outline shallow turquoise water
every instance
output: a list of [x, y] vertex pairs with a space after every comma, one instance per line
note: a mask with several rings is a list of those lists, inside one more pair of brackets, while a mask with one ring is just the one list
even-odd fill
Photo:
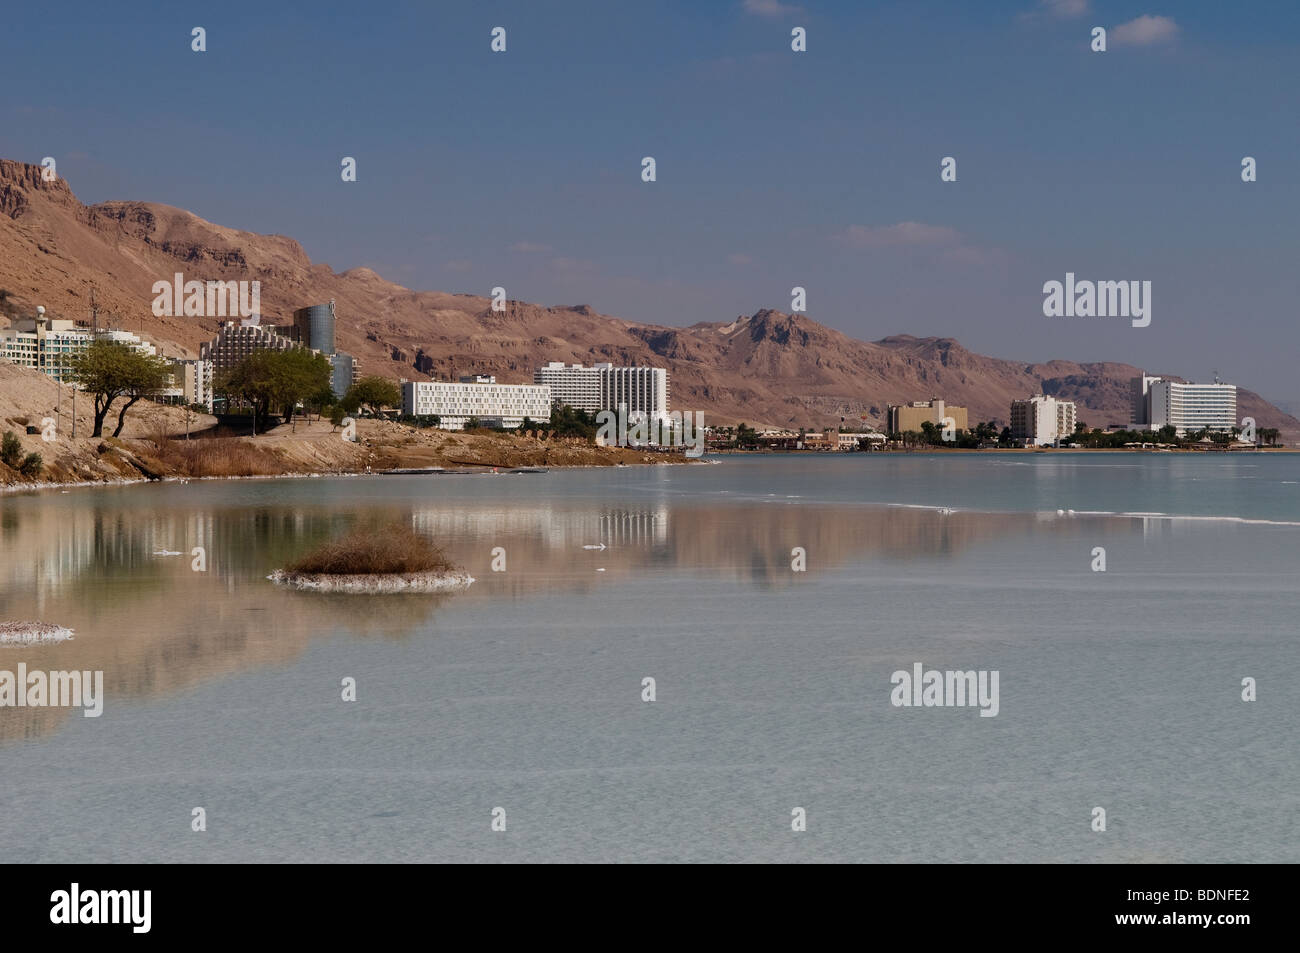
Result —
[[[0, 619], [40, 618], [75, 628], [74, 641], [44, 648], [0, 649], [0, 668], [93, 669], [105, 672], [105, 715], [94, 720], [65, 709], [0, 709], [0, 844], [11, 861], [148, 860], [478, 860], [1295, 861], [1300, 858], [1297, 734], [1300, 706], [1300, 457], [1085, 454], [727, 457], [717, 466], [573, 471], [521, 476], [394, 477], [194, 483], [0, 498]], [[405, 522], [436, 537], [478, 580], [457, 596], [325, 596], [276, 590], [265, 573], [358, 520], [377, 527]], [[1000, 672], [999, 711], [891, 706], [891, 674], [918, 661], [928, 668]], [[208, 831], [190, 831], [193, 807], [206, 808]], [[357, 702], [340, 700], [342, 678], [356, 678]], [[1242, 678], [1257, 678], [1258, 701], [1242, 701]], [[793, 807], [807, 810], [807, 831], [791, 831]], [[1089, 829], [1097, 806], [1107, 809], [1107, 831]], [[493, 807], [506, 809], [506, 831], [491, 830]], [[791, 571], [795, 547], [805, 550], [807, 572]], [[643, 678], [655, 678], [656, 701], [642, 701]], [[506, 572], [490, 570], [496, 547], [505, 550]], [[191, 569], [193, 547], [204, 548], [205, 571]], [[1092, 572], [1097, 547], [1105, 548], [1106, 572]]]

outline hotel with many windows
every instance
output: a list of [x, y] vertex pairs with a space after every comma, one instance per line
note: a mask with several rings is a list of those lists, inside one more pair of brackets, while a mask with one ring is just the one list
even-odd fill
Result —
[[1076, 404], [1071, 401], [1062, 401], [1050, 396], [1039, 395], [1024, 399], [1012, 400], [1010, 411], [1010, 428], [1013, 439], [1021, 441], [1027, 446], [1051, 446], [1074, 433], [1077, 416]]
[[1141, 429], [1157, 431], [1168, 425], [1174, 426], [1179, 437], [1204, 429], [1227, 432], [1240, 425], [1237, 415], [1237, 398], [1235, 385], [1217, 382], [1210, 384], [1185, 383], [1145, 375], [1133, 379], [1132, 387], [1133, 401], [1131, 425]]
[[551, 392], [549, 386], [530, 384], [514, 385], [496, 383], [495, 378], [479, 376], [456, 381], [402, 381], [402, 414], [408, 416], [437, 416], [441, 429], [462, 430], [472, 419], [484, 426], [519, 427], [525, 418], [540, 422], [549, 422], [551, 412]]
[[666, 418], [668, 410], [668, 375], [665, 369], [646, 366], [631, 366], [619, 367], [606, 363], [585, 367], [581, 364], [566, 365], [559, 362], [553, 362], [534, 370], [534, 384], [549, 386], [555, 403], [594, 414], [602, 410], [617, 411], [625, 405], [629, 420]]
[[0, 330], [0, 358], [13, 364], [39, 370], [61, 383], [70, 383], [72, 356], [88, 347], [93, 340], [113, 341], [150, 355], [156, 355], [157, 351], [153, 344], [130, 332], [120, 330], [92, 329], [71, 320], [46, 318], [43, 314], [34, 319], [19, 321], [9, 328]]

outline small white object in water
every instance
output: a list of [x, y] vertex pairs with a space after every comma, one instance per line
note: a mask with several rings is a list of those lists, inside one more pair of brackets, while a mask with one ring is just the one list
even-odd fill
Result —
[[73, 630], [65, 627], [43, 622], [0, 622], [0, 646], [23, 646], [66, 641], [73, 637]]
[[430, 572], [399, 574], [316, 574], [291, 572], [277, 570], [266, 578], [277, 584], [302, 590], [356, 594], [373, 594], [403, 592], [443, 592], [467, 589], [476, 579], [463, 571], [449, 572]]
[[603, 568], [598, 568], [594, 571], [599, 572], [604, 572], [607, 570], [606, 569], [602, 567]]
[[154, 551], [153, 555], [158, 556], [162, 556], [166, 557], [183, 555], [180, 551], [175, 551], [161, 550], [159, 551]]

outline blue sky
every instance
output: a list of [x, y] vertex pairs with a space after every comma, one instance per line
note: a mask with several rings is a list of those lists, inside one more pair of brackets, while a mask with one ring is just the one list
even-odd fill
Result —
[[[484, 293], [501, 284], [510, 297], [556, 305], [583, 304], [630, 319], [677, 325], [728, 319], [767, 306], [789, 311], [791, 286], [807, 287], [810, 317], [864, 340], [895, 333], [951, 336], [979, 352], [1015, 359], [1122, 360], [1199, 380], [1218, 373], [1278, 401], [1300, 401], [1296, 309], [1300, 164], [1300, 4], [1289, 2], [1026, 0], [867, 2], [487, 2], [467, 3], [254, 3], [79, 3], [11, 5], [0, 40], [7, 90], [0, 104], [0, 156], [34, 162], [50, 154], [83, 202], [130, 198], [177, 205], [223, 225], [296, 237], [314, 260], [342, 270], [363, 264], [410, 288]], [[1141, 329], [1120, 318], [1044, 318], [1042, 285], [1070, 271], [1084, 279], [1153, 281], [1153, 323]], [[1108, 28], [1108, 52], [1088, 49], [1093, 26]], [[358, 182], [340, 181], [341, 157], [358, 159]], [[640, 181], [640, 158], [656, 157], [658, 182]], [[492, 27], [507, 28], [507, 53], [489, 51]], [[941, 157], [957, 158], [957, 182], [940, 182]], [[207, 53], [190, 51], [191, 27], [207, 29]], [[1257, 158], [1258, 182], [1241, 182], [1240, 160]], [[792, 27], [807, 29], [808, 52], [790, 51]]]

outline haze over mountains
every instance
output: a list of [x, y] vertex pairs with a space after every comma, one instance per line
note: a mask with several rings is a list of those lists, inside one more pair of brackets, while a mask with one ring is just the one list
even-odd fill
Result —
[[[1006, 423], [1011, 399], [1042, 392], [1078, 402], [1080, 419], [1093, 426], [1128, 422], [1129, 382], [1141, 369], [1122, 363], [1078, 363], [1060, 360], [1029, 364], [973, 354], [953, 339], [895, 335], [872, 343], [854, 340], [803, 315], [763, 309], [749, 316], [679, 328], [638, 323], [596, 313], [587, 306], [548, 307], [511, 300], [505, 313], [492, 312], [488, 296], [409, 290], [363, 267], [337, 273], [324, 264], [313, 264], [297, 241], [284, 236], [254, 234], [208, 222], [184, 210], [147, 202], [113, 201], [85, 207], [62, 179], [44, 182], [39, 167], [0, 158], [0, 288], [10, 292], [5, 307], [9, 315], [29, 316], [40, 303], [52, 316], [88, 320], [93, 286], [101, 323], [144, 333], [171, 353], [194, 352], [214, 335], [221, 318], [154, 317], [152, 286], [180, 271], [186, 280], [259, 280], [264, 323], [281, 323], [296, 307], [336, 299], [338, 348], [360, 357], [363, 373], [413, 379], [490, 372], [506, 383], [531, 382], [533, 367], [548, 361], [658, 365], [669, 369], [671, 408], [704, 412], [707, 421], [798, 427], [836, 424], [841, 416], [880, 425], [887, 404], [938, 397], [969, 408], [971, 423], [988, 419]], [[1255, 417], [1259, 427], [1278, 427], [1287, 443], [1300, 437], [1300, 423], [1238, 383], [1238, 415]], [[899, 320], [921, 325], [924, 316], [907, 315]]]

